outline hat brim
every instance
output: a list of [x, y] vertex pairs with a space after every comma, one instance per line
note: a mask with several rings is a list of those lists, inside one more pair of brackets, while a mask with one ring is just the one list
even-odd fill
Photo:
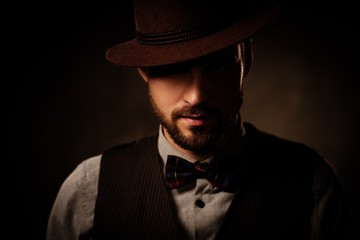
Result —
[[123, 66], [136, 67], [145, 67], [165, 65], [179, 63], [202, 57], [243, 41], [257, 33], [266, 26], [273, 22], [279, 14], [280, 10], [278, 5], [273, 5], [266, 9], [262, 9], [262, 11], [232, 24], [220, 31], [204, 37], [172, 44], [160, 45], [146, 45], [140, 43], [135, 39], [110, 47], [106, 52], [106, 59], [112, 63]]

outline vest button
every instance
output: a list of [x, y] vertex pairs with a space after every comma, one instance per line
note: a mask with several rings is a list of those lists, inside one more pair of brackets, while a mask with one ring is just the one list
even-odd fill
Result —
[[199, 199], [195, 201], [195, 205], [200, 208], [202, 208], [206, 205], [205, 204], [202, 200]]

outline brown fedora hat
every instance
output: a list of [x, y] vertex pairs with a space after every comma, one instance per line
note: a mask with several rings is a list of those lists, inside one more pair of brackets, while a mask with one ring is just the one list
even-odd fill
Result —
[[273, 21], [278, 15], [280, 10], [278, 4], [270, 3], [262, 1], [255, 4], [250, 0], [245, 1], [223, 0], [212, 1], [198, 0], [134, 0], [134, 12], [136, 31], [136, 38], [119, 44], [109, 48], [106, 52], [106, 58], [112, 63], [124, 66], [137, 67], [144, 67], [164, 65], [178, 63], [202, 57], [238, 43], [252, 36]]

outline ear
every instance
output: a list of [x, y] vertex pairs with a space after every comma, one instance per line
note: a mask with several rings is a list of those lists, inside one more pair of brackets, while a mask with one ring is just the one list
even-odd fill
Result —
[[143, 68], [138, 67], [137, 70], [139, 74], [143, 79], [147, 84], [148, 82], [148, 76], [146, 72], [146, 70], [147, 69]]
[[246, 76], [250, 70], [252, 64], [253, 58], [253, 47], [252, 38], [248, 38], [250, 39], [245, 40], [245, 52], [244, 69], [244, 77], [246, 77]]

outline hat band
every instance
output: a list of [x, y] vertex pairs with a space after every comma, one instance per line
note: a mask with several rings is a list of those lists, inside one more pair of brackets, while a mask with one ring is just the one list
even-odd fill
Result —
[[210, 34], [219, 31], [227, 25], [228, 25], [229, 21], [213, 21], [197, 26], [193, 26], [186, 28], [179, 29], [179, 30], [163, 32], [151, 33], [144, 33], [136, 32], [136, 36], [138, 41], [142, 44], [147, 45], [158, 45], [176, 43], [180, 42], [199, 38]]

